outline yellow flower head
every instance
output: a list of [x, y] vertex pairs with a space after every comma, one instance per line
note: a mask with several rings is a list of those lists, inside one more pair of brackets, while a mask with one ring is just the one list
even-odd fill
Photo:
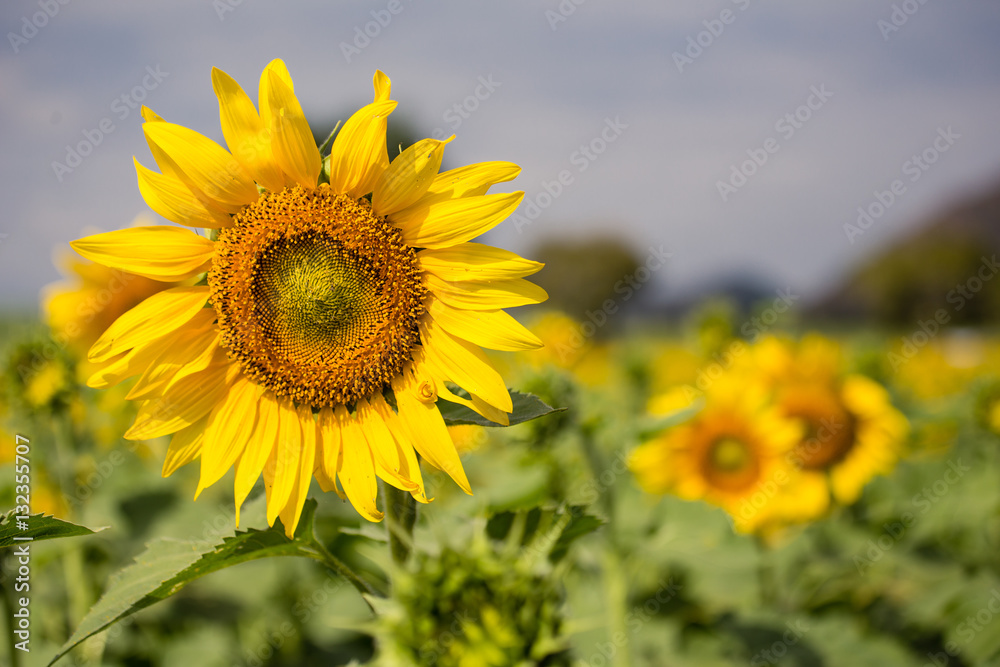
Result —
[[[888, 393], [877, 383], [863, 376], [844, 374], [840, 350], [834, 342], [815, 335], [804, 338], [797, 346], [772, 339], [763, 341], [755, 359], [764, 360], [763, 372], [774, 386], [776, 404], [784, 416], [800, 420], [804, 427], [804, 433], [793, 454], [794, 463], [800, 467], [809, 483], [825, 488], [829, 483], [829, 491], [838, 502], [849, 504], [857, 500], [863, 487], [874, 475], [889, 473], [897, 462], [908, 427], [907, 420], [892, 406]], [[772, 363], [776, 359], [783, 359], [785, 363]]]
[[[199, 493], [235, 466], [236, 511], [263, 472], [270, 523], [280, 516], [289, 535], [295, 529], [313, 474], [324, 490], [342, 491], [362, 516], [378, 521], [377, 477], [426, 503], [416, 452], [470, 493], [469, 484], [436, 403], [438, 396], [465, 405], [496, 423], [506, 423], [513, 406], [504, 382], [479, 347], [510, 351], [536, 348], [541, 342], [501, 309], [544, 301], [546, 293], [525, 279], [542, 265], [470, 240], [500, 223], [515, 210], [524, 193], [485, 194], [492, 185], [512, 179], [521, 171], [515, 164], [489, 161], [438, 174], [446, 141], [425, 138], [390, 161], [386, 149], [386, 123], [397, 103], [390, 99], [390, 80], [380, 71], [374, 76], [374, 100], [345, 121], [325, 159], [316, 146], [283, 61], [273, 60], [262, 73], [257, 106], [233, 79], [217, 68], [211, 73], [228, 150], [191, 129], [168, 122], [144, 107], [144, 133], [160, 173], [136, 163], [140, 191], [151, 209], [179, 225], [215, 230], [208, 238], [176, 225], [135, 228], [85, 238], [72, 244], [79, 253], [106, 266], [162, 281], [198, 280], [197, 284], [160, 291], [117, 319], [90, 349], [90, 360], [103, 364], [90, 383], [102, 387], [141, 374], [128, 397], [140, 402], [138, 416], [125, 437], [142, 440], [173, 433], [163, 474], [200, 457]], [[450, 391], [452, 384], [467, 390], [468, 400]]]
[[[690, 420], [665, 432], [636, 449], [629, 462], [642, 488], [651, 493], [672, 493], [688, 500], [701, 499], [725, 509], [739, 532], [755, 532], [806, 511], [812, 516], [825, 510], [825, 501], [814, 501], [808, 506], [789, 507], [789, 489], [797, 484], [798, 472], [788, 457], [801, 437], [800, 423], [784, 417], [767, 402], [767, 392], [762, 385], [748, 385], [728, 377], [719, 380], [706, 395], [704, 408]], [[666, 405], [683, 407], [679, 394], [675, 392], [651, 401], [658, 411]]]

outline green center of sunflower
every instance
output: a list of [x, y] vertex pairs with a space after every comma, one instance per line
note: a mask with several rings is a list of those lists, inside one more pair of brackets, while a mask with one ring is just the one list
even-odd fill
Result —
[[736, 493], [745, 491], [757, 483], [760, 475], [760, 462], [756, 451], [744, 440], [733, 435], [723, 434], [711, 441], [704, 453], [701, 467], [702, 473], [710, 485], [722, 491]]
[[372, 214], [367, 202], [336, 194], [325, 184], [313, 191], [297, 187], [267, 194], [235, 215], [233, 227], [221, 230], [209, 278], [212, 300], [218, 315], [223, 344], [241, 365], [245, 374], [277, 394], [314, 407], [351, 404], [384, 388], [410, 358], [411, 349], [418, 343], [417, 320], [423, 313], [424, 291], [414, 251], [404, 243], [397, 229]]
[[742, 442], [733, 438], [725, 437], [713, 443], [709, 452], [712, 467], [723, 472], [734, 472], [742, 470], [750, 463], [751, 457], [746, 445]]

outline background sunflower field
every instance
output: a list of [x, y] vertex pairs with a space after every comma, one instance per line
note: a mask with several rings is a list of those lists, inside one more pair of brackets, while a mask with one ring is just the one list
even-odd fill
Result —
[[[498, 3], [186, 1], [148, 4], [19, 0], [0, 9], [6, 44], [0, 45], [0, 187], [7, 209], [0, 227], [0, 628], [0, 665], [146, 666], [451, 665], [464, 667], [551, 666], [1000, 666], [1000, 250], [998, 9], [978, 2], [853, 1], [822, 7], [743, 1], [614, 4], [591, 0]], [[548, 292], [547, 303], [511, 311], [546, 347], [489, 357], [519, 398], [514, 426], [496, 429], [444, 408], [473, 496], [424, 463], [426, 495], [411, 530], [369, 521], [314, 482], [293, 537], [268, 524], [262, 484], [253, 489], [236, 527], [231, 473], [197, 497], [198, 465], [164, 471], [169, 439], [124, 440], [136, 413], [128, 384], [93, 390], [87, 349], [120, 315], [170, 284], [92, 263], [70, 251], [68, 241], [110, 229], [167, 224], [143, 204], [131, 157], [151, 162], [141, 127], [143, 104], [220, 140], [209, 72], [213, 65], [249, 82], [275, 57], [286, 60], [318, 144], [371, 97], [371, 74], [386, 71], [401, 105], [387, 125], [390, 158], [422, 138], [454, 139], [441, 171], [485, 159], [511, 160], [523, 169], [512, 187], [526, 192], [518, 211], [481, 239], [546, 264], [532, 279]], [[367, 582], [365, 596], [335, 563]]]

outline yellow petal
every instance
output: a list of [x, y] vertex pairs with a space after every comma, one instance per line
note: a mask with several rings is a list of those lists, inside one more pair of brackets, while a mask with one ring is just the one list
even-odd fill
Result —
[[271, 75], [275, 74], [286, 84], [288, 88], [294, 91], [294, 84], [286, 65], [281, 59], [273, 59], [265, 68], [262, 72], [259, 84], [258, 95], [258, 102], [262, 126], [269, 131], [271, 124], [272, 110], [270, 106], [269, 98]]
[[285, 178], [274, 158], [271, 146], [270, 128], [263, 124], [250, 98], [234, 79], [221, 70], [213, 67], [212, 74], [213, 87], [219, 102], [221, 127], [230, 152], [243, 165], [254, 180], [269, 191], [280, 191], [286, 184]]
[[517, 207], [524, 196], [523, 192], [466, 197], [426, 204], [421, 201], [391, 216], [388, 221], [401, 230], [404, 241], [410, 246], [424, 248], [445, 248], [469, 241], [491, 229], [508, 217]]
[[369, 399], [372, 406], [379, 417], [383, 421], [390, 432], [400, 455], [400, 477], [409, 483], [396, 487], [409, 491], [418, 502], [425, 503], [429, 502], [425, 492], [419, 463], [408, 433], [397, 415], [380, 394], [375, 394]]
[[414, 387], [414, 378], [408, 375], [399, 376], [392, 384], [397, 404], [400, 423], [407, 434], [408, 439], [424, 459], [432, 465], [448, 474], [466, 493], [471, 494], [471, 488], [459, 457], [443, 419], [434, 402], [421, 400]]
[[301, 516], [302, 511], [309, 489], [314, 468], [317, 434], [317, 427], [310, 406], [300, 406], [298, 410], [299, 420], [302, 425], [302, 445], [298, 472], [292, 492], [284, 508], [279, 515], [288, 537], [292, 538]]
[[458, 385], [472, 394], [477, 395], [495, 407], [509, 413], [513, 409], [511, 397], [502, 378], [479, 348], [454, 337], [447, 333], [432, 320], [423, 320], [418, 324], [421, 336], [426, 363], [433, 373]]
[[100, 264], [150, 278], [167, 282], [185, 280], [205, 271], [210, 266], [215, 244], [208, 239], [187, 229], [170, 226], [154, 226], [150, 227], [134, 227], [90, 236], [71, 242], [71, 247], [84, 257]]
[[193, 333], [204, 333], [214, 329], [215, 311], [209, 308], [202, 308], [187, 324], [160, 337], [144, 341], [126, 353], [98, 364], [99, 368], [87, 379], [87, 385], [94, 388], [104, 388], [116, 384], [129, 377], [143, 373], [164, 350], [171, 348], [180, 340], [185, 339]]
[[427, 205], [455, 198], [484, 195], [492, 185], [514, 179], [522, 171], [519, 166], [509, 162], [494, 161], [473, 164], [447, 171], [436, 175], [420, 203]]
[[376, 462], [392, 474], [398, 476], [400, 464], [398, 451], [391, 434], [383, 421], [375, 412], [366, 399], [359, 399], [356, 404], [355, 418], [360, 426]]
[[336, 477], [341, 455], [341, 432], [331, 407], [327, 406], [319, 410], [317, 422], [319, 429], [317, 442], [316, 465], [315, 475], [324, 491], [335, 491], [343, 500], [345, 496], [336, 483]]
[[259, 477], [272, 452], [277, 439], [279, 424], [279, 409], [277, 400], [272, 392], [267, 391], [260, 396], [257, 406], [257, 419], [252, 433], [236, 465], [234, 492], [237, 516], [237, 526], [239, 523], [239, 510]]
[[510, 416], [502, 410], [499, 410], [474, 394], [470, 394], [471, 399], [462, 397], [452, 392], [443, 380], [434, 380], [434, 386], [437, 390], [438, 395], [445, 400], [463, 405], [476, 413], [481, 415], [495, 424], [499, 424], [502, 426], [510, 426]]
[[377, 70], [373, 78], [374, 98], [374, 102], [383, 102], [389, 100], [391, 92], [391, 79], [381, 71]]
[[163, 118], [157, 114], [152, 110], [146, 106], [142, 104], [140, 111], [142, 118], [147, 122], [165, 122]]
[[299, 102], [289, 86], [282, 81], [278, 74], [271, 71], [268, 97], [271, 113], [271, 130], [272, 150], [277, 163], [287, 175], [304, 188], [311, 189], [316, 187], [321, 166], [320, 154]]
[[430, 186], [440, 167], [445, 145], [453, 139], [454, 135], [447, 140], [424, 139], [412, 145], [397, 156], [379, 178], [374, 188], [372, 203], [372, 209], [376, 216], [389, 215], [409, 206], [421, 198]]
[[429, 272], [446, 281], [488, 281], [521, 278], [535, 273], [544, 267], [543, 263], [527, 260], [509, 251], [481, 244], [469, 242], [442, 249], [425, 249], [417, 253], [418, 261], [422, 270]]
[[128, 350], [145, 341], [156, 338], [179, 328], [190, 321], [204, 307], [209, 295], [209, 289], [206, 285], [192, 287], [175, 287], [156, 293], [119, 317], [92, 346], [89, 353], [89, 359], [96, 362], [103, 361]]
[[239, 371], [239, 366], [228, 362], [223, 354], [219, 362], [212, 365], [204, 371], [185, 377], [174, 385], [158, 400], [145, 402], [140, 407], [135, 421], [124, 437], [131, 440], [144, 440], [174, 433], [196, 422], [206, 415], [225, 397], [231, 383]]
[[334, 414], [341, 433], [342, 452], [341, 467], [337, 474], [348, 498], [356, 510], [369, 521], [380, 521], [384, 514], [378, 510], [375, 501], [377, 494], [377, 481], [372, 453], [357, 421], [348, 414], [343, 406], [338, 406], [335, 410]]
[[372, 191], [377, 180], [389, 165], [386, 143], [387, 118], [397, 105], [395, 101], [387, 100], [366, 105], [350, 117], [338, 133], [331, 148], [330, 161], [330, 184], [334, 191], [358, 198]]
[[231, 226], [233, 221], [230, 216], [222, 211], [206, 205], [181, 181], [174, 177], [161, 174], [148, 169], [133, 158], [136, 167], [139, 190], [144, 200], [155, 212], [171, 221], [188, 226], [214, 229]]
[[524, 279], [505, 280], [490, 282], [452, 282], [442, 280], [431, 274], [425, 274], [423, 278], [427, 287], [441, 301], [455, 308], [471, 310], [494, 310], [540, 303], [546, 300], [548, 296], [544, 289]]
[[219, 480], [235, 463], [244, 450], [253, 433], [256, 424], [258, 400], [262, 392], [260, 386], [243, 376], [239, 376], [231, 386], [228, 393], [219, 406], [214, 409], [209, 416], [201, 460], [201, 473], [196, 495]]
[[157, 346], [162, 349], [161, 354], [151, 361], [145, 371], [126, 396], [127, 400], [142, 399], [155, 392], [161, 393], [182, 378], [205, 369], [213, 360], [217, 353], [220, 340], [220, 332], [214, 328], [205, 332], [184, 330], [182, 335], [173, 338], [170, 345]]
[[162, 474], [164, 478], [169, 476], [178, 469], [197, 458], [201, 452], [205, 426], [208, 418], [203, 418], [190, 426], [175, 433], [172, 437], [163, 463]]
[[197, 196], [201, 193], [208, 201], [199, 196], [203, 203], [211, 203], [227, 213], [234, 213], [258, 199], [258, 192], [252, 178], [238, 161], [227, 151], [210, 139], [184, 126], [163, 122], [146, 122], [143, 127], [148, 140], [157, 146], [178, 168], [180, 177]]
[[267, 501], [267, 523], [271, 526], [288, 501], [293, 491], [298, 473], [303, 442], [303, 429], [292, 401], [284, 396], [278, 400], [279, 410], [279, 427], [278, 438], [272, 456], [274, 467], [273, 487]]
[[543, 347], [543, 343], [533, 334], [508, 314], [501, 310], [481, 310], [473, 311], [453, 308], [437, 299], [431, 299], [428, 305], [428, 310], [432, 318], [446, 331], [473, 344], [495, 350], [510, 351], [530, 350]]

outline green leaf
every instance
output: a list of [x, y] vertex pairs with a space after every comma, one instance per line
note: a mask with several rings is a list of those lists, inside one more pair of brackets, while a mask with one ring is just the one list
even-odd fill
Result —
[[551, 564], [556, 564], [565, 557], [571, 544], [578, 539], [594, 531], [604, 524], [603, 520], [586, 512], [587, 507], [582, 505], [575, 505], [552, 509], [545, 509], [538, 507], [517, 512], [500, 512], [494, 515], [488, 520], [486, 528], [487, 534], [490, 538], [499, 541], [513, 538], [518, 539], [520, 547], [545, 554]]
[[571, 506], [569, 509], [571, 517], [569, 522], [563, 529], [559, 537], [549, 553], [549, 560], [554, 564], [560, 561], [568, 552], [569, 547], [574, 541], [596, 530], [604, 524], [604, 520], [585, 512], [585, 506]]
[[[513, 409], [508, 421], [511, 426], [542, 417], [554, 413], [566, 411], [567, 407], [553, 408], [545, 403], [535, 395], [508, 390], [512, 399]], [[489, 427], [502, 426], [483, 417], [465, 406], [447, 401], [439, 398], [437, 405], [445, 421], [449, 426], [456, 425], [477, 425]], [[468, 397], [467, 393], [460, 391], [455, 392], [464, 398]]]
[[218, 570], [252, 560], [281, 556], [297, 556], [314, 557], [312, 525], [317, 502], [309, 498], [304, 506], [298, 527], [293, 539], [286, 538], [280, 520], [267, 530], [250, 529], [222, 539], [222, 544], [215, 541], [192, 541], [161, 538], [148, 542], [146, 551], [136, 557], [136, 562], [112, 576], [106, 591], [48, 665], [53, 664], [75, 646], [118, 621], [175, 594], [191, 581]]
[[27, 529], [20, 529], [13, 509], [0, 517], [0, 548], [31, 543], [27, 540], [15, 540], [15, 537], [31, 538], [35, 541], [93, 534], [104, 529], [104, 526], [95, 530], [40, 513], [30, 516], [23, 522], [27, 524]]

